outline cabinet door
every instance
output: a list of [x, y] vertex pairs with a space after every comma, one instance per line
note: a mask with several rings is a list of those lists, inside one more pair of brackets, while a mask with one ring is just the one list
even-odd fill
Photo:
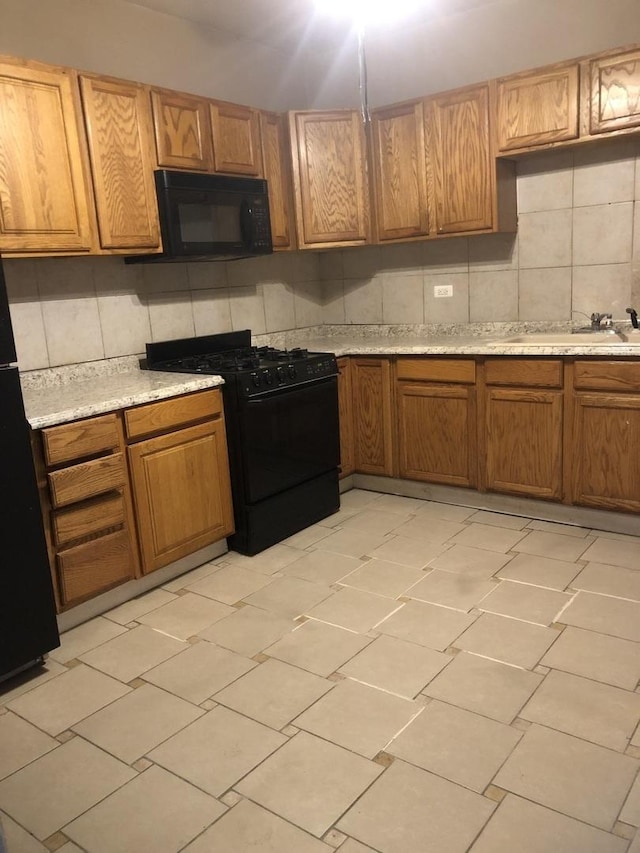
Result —
[[331, 112], [300, 112], [290, 114], [290, 122], [296, 214], [299, 246], [313, 248], [321, 247], [361, 245], [369, 241], [369, 205], [365, 153], [366, 148], [361, 117], [356, 111], [335, 111]]
[[578, 64], [572, 64], [568, 66], [552, 68], [534, 73], [516, 75], [498, 80], [496, 85], [497, 105], [497, 130], [499, 151], [528, 148], [578, 137]]
[[154, 156], [153, 152], [150, 107], [147, 90], [141, 85], [86, 76], [81, 76], [84, 114], [88, 135], [101, 245], [104, 249], [158, 248], [160, 244], [157, 204], [153, 180]]
[[351, 368], [351, 362], [349, 358], [338, 358], [337, 362], [339, 374], [338, 379], [339, 420], [340, 432], [340, 462], [341, 478], [351, 474], [355, 471], [354, 450], [353, 415]]
[[66, 71], [0, 63], [0, 250], [4, 252], [89, 251], [92, 246], [92, 235], [88, 200], [90, 196], [81, 146], [73, 78]]
[[429, 99], [426, 114], [429, 159], [433, 182], [432, 225], [438, 234], [459, 233], [491, 229], [493, 202], [493, 165], [490, 158], [488, 98], [488, 86], [483, 86]]
[[631, 395], [584, 394], [579, 392], [574, 398], [573, 466], [572, 489], [574, 503], [603, 508], [640, 512], [640, 396]]
[[562, 496], [563, 391], [506, 389], [489, 388], [487, 392], [486, 413], [486, 468], [487, 488], [492, 491], [504, 492], [551, 500], [560, 500]]
[[363, 473], [391, 476], [393, 471], [390, 362], [386, 359], [351, 359], [353, 394], [353, 415], [355, 471]]
[[289, 150], [285, 117], [272, 113], [261, 113], [261, 130], [264, 176], [268, 182], [271, 227], [273, 246], [277, 249], [294, 249], [293, 220], [292, 186], [289, 162]]
[[426, 160], [423, 103], [420, 101], [373, 111], [371, 119], [372, 151], [376, 229], [378, 242], [422, 236], [428, 235]]
[[476, 486], [476, 419], [475, 388], [466, 386], [399, 383], [397, 389], [399, 464], [399, 475], [405, 478], [468, 487]]
[[130, 446], [128, 450], [132, 473], [134, 497], [138, 521], [143, 568], [145, 573], [155, 570], [226, 536], [233, 532], [233, 520], [227, 451], [224, 422], [221, 420], [183, 429]]
[[151, 95], [158, 165], [163, 168], [172, 168], [210, 172], [213, 164], [212, 158], [211, 135], [207, 102], [190, 96], [165, 90], [152, 90]]
[[210, 109], [213, 143], [214, 170], [218, 172], [253, 176], [259, 178], [262, 174], [262, 167], [260, 143], [260, 119], [258, 110], [247, 107], [231, 104], [214, 102], [210, 104]]
[[592, 60], [590, 64], [591, 94], [591, 108], [590, 131], [594, 134], [640, 126], [640, 50], [635, 50], [604, 58]]

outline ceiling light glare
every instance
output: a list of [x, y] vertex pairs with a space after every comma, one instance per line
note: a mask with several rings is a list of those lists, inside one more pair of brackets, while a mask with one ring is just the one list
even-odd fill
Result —
[[321, 12], [336, 17], [349, 19], [361, 27], [372, 24], [392, 23], [405, 17], [424, 4], [424, 0], [316, 0], [316, 7]]

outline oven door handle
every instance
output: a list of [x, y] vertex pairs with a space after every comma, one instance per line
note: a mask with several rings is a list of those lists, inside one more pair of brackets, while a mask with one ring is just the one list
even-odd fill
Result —
[[320, 385], [325, 384], [332, 380], [336, 381], [337, 373], [330, 376], [297, 382], [295, 385], [275, 388], [273, 390], [258, 392], [253, 396], [246, 399], [247, 405], [256, 405], [268, 402], [275, 396], [285, 396], [286, 394], [293, 393], [302, 388], [307, 388], [312, 385]]

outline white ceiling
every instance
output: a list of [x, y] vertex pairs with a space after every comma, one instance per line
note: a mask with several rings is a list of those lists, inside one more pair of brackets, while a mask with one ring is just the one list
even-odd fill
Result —
[[[321, 50], [334, 49], [342, 45], [350, 32], [347, 20], [337, 20], [316, 10], [315, 0], [213, 0], [125, 0], [130, 3], [217, 29], [239, 39], [249, 39], [290, 54], [296, 53], [301, 47]], [[479, 7], [494, 5], [499, 0], [422, 0], [417, 9], [396, 24], [383, 26], [385, 32], [429, 23], [435, 20], [460, 14]], [[375, 27], [371, 27], [371, 35], [376, 36]]]

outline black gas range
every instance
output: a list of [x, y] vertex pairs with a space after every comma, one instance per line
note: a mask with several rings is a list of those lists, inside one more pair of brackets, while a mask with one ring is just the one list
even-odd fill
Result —
[[310, 352], [299, 347], [291, 350], [251, 346], [251, 330], [147, 344], [146, 369], [183, 373], [221, 375], [224, 380], [223, 393], [236, 531], [229, 541], [230, 547], [244, 554], [253, 555], [339, 510], [338, 468], [339, 464], [339, 436], [336, 359], [332, 353]]

